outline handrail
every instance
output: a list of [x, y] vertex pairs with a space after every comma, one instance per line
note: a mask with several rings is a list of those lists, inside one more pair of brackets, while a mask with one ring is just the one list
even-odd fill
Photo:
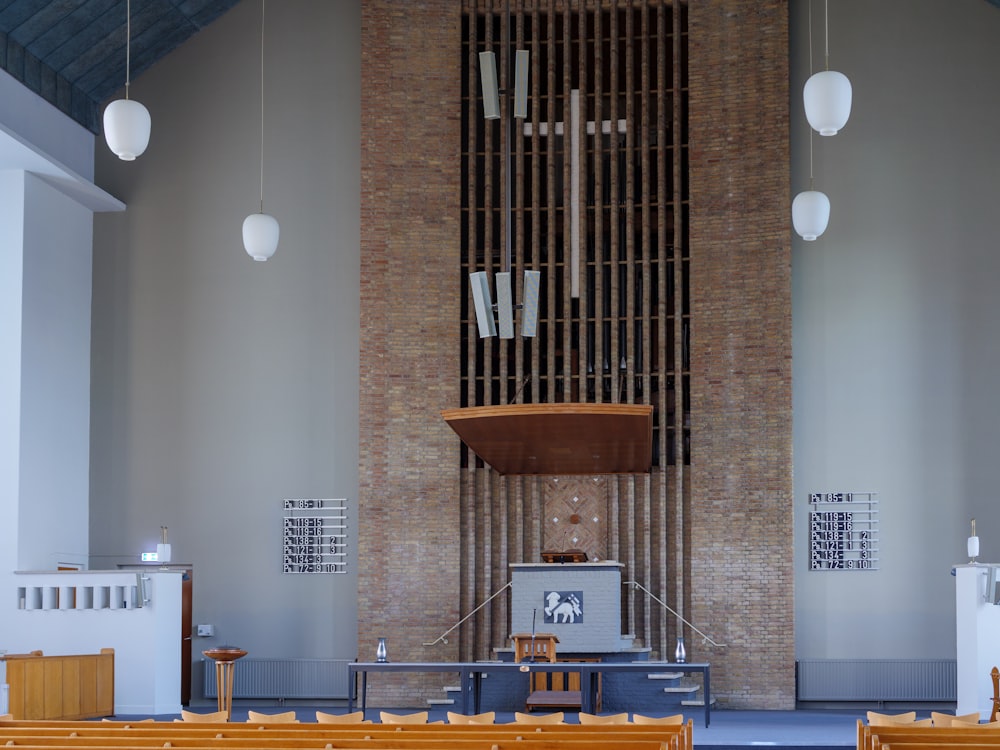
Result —
[[507, 589], [511, 587], [512, 583], [508, 581], [500, 590], [493, 594], [442, 634], [434, 642], [426, 642], [421, 645], [426, 646], [433, 646], [440, 642], [448, 643], [446, 636], [460, 626], [479, 611]]
[[696, 627], [645, 587], [638, 582], [634, 581], [626, 581], [624, 585], [630, 585], [642, 590], [646, 594], [703, 638], [703, 642], [707, 642], [716, 647], [725, 647], [726, 644], [719, 643], [703, 632]]

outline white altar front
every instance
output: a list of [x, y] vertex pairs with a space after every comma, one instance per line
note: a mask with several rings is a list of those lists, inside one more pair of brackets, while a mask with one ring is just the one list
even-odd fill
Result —
[[555, 634], [559, 640], [558, 651], [562, 653], [614, 653], [633, 649], [633, 641], [621, 633], [621, 574], [624, 564], [612, 561], [576, 563], [516, 563], [510, 565], [512, 573], [511, 627], [513, 633], [530, 633], [534, 631]]

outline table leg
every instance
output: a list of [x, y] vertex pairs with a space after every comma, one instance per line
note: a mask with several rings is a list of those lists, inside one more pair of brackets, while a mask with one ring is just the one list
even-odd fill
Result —
[[710, 682], [710, 668], [706, 666], [703, 673], [704, 709], [705, 707], [705, 725], [708, 729], [710, 722], [711, 701]]
[[367, 680], [367, 671], [362, 671], [361, 703], [362, 719], [363, 721], [366, 717], [366, 702]]
[[585, 667], [581, 667], [581, 712], [588, 713], [593, 713], [592, 709], [594, 688], [593, 687], [593, 681], [594, 673], [589, 669]]
[[470, 681], [472, 677], [471, 672], [466, 669], [460, 670], [460, 678], [459, 683], [461, 687], [461, 696], [460, 709], [462, 714], [468, 715], [469, 692], [471, 688]]
[[353, 713], [354, 705], [354, 696], [357, 686], [357, 672], [349, 669], [349, 684], [347, 700], [347, 714]]

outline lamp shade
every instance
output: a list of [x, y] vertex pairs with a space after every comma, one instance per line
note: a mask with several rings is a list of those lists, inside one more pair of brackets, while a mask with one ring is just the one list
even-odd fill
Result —
[[799, 193], [794, 199], [792, 206], [792, 217], [794, 230], [806, 241], [814, 241], [825, 232], [829, 221], [830, 213], [830, 201], [824, 193], [818, 191], [810, 190]]
[[151, 128], [151, 117], [146, 107], [137, 101], [129, 99], [119, 99], [110, 103], [105, 110], [103, 118], [105, 137], [109, 148], [122, 160], [131, 161], [144, 152], [148, 145]]
[[834, 135], [843, 128], [850, 116], [852, 101], [852, 87], [848, 78], [840, 72], [827, 70], [816, 73], [809, 78], [804, 87], [804, 106], [807, 119], [811, 126], [821, 135], [827, 136]]
[[246, 217], [243, 224], [243, 240], [246, 251], [255, 261], [266, 261], [275, 253], [279, 240], [280, 228], [276, 219], [272, 215], [261, 213], [255, 213]]

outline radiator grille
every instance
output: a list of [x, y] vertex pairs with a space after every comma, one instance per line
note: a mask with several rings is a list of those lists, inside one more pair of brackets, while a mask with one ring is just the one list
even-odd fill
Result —
[[957, 693], [957, 668], [955, 660], [801, 660], [797, 662], [797, 698], [802, 701], [955, 701]]
[[[328, 659], [288, 659], [244, 658], [235, 663], [233, 698], [290, 699], [344, 699], [348, 697], [348, 661]], [[218, 696], [214, 662], [204, 658], [204, 696], [210, 698]]]

